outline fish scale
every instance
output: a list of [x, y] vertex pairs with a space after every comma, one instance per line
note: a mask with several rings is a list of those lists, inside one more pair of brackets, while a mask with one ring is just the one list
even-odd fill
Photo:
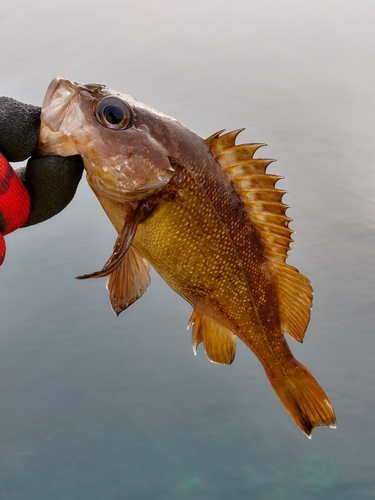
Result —
[[[189, 170], [180, 167], [177, 184], [183, 193], [167, 203], [160, 202], [159, 206], [146, 221], [139, 225], [133, 244], [143, 258], [147, 259], [172, 288], [187, 300], [198, 310], [203, 310], [208, 316], [224, 325], [246, 343], [267, 367], [274, 373], [284, 373], [284, 365], [278, 362], [271, 348], [283, 351], [283, 360], [289, 360], [292, 356], [283, 336], [275, 336], [274, 331], [279, 325], [277, 302], [267, 267], [267, 260], [259, 245], [249, 248], [249, 243], [256, 235], [238, 200], [212, 182], [214, 175], [208, 175], [209, 182], [205, 183], [206, 193], [202, 197], [202, 186]], [[236, 206], [238, 213], [229, 228], [221, 218], [221, 213], [232, 200], [231, 207], [224, 213], [232, 213]], [[175, 241], [175, 234], [179, 229], [179, 240], [183, 240], [184, 252]], [[211, 197], [211, 190], [225, 192]], [[209, 228], [220, 228], [214, 234]], [[202, 227], [205, 223], [209, 229], [205, 231]], [[239, 223], [241, 214], [243, 218], [243, 225]], [[221, 212], [214, 210], [220, 205]]]

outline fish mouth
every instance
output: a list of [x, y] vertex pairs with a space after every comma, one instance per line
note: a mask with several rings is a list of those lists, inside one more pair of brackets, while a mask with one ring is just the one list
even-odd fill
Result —
[[[69, 137], [68, 131], [64, 129], [64, 122], [68, 116], [72, 114], [73, 103], [77, 99], [79, 83], [60, 77], [56, 77], [50, 84], [47, 90], [42, 107], [41, 118], [40, 116], [41, 124], [39, 138], [39, 143], [35, 153], [42, 155], [52, 155], [69, 156], [78, 154], [77, 146]], [[70, 123], [73, 118], [69, 118]]]
[[73, 139], [73, 132], [78, 128], [82, 128], [82, 118], [80, 110], [80, 104], [83, 98], [93, 99], [101, 94], [107, 88], [103, 85], [99, 84], [84, 84], [62, 77], [57, 77], [51, 81], [46, 93], [42, 107], [41, 118], [41, 126], [39, 140], [39, 144], [37, 148], [36, 153], [40, 155], [56, 155], [67, 156], [79, 154], [76, 143]]
[[50, 83], [45, 96], [42, 107], [41, 120], [51, 131], [56, 132], [58, 131], [67, 112], [72, 102], [76, 96], [79, 83], [61, 77], [57, 77]]

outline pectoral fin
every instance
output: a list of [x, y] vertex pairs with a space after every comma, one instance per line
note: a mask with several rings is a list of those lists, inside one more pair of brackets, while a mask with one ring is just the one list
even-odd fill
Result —
[[112, 254], [101, 270], [96, 272], [75, 277], [78, 279], [82, 279], [95, 278], [107, 276], [113, 272], [120, 264], [133, 241], [138, 225], [143, 216], [145, 206], [143, 202], [140, 202], [134, 210], [129, 210], [126, 215], [123, 227], [115, 243]]
[[203, 342], [207, 356], [212, 362], [223, 364], [231, 364], [234, 359], [236, 350], [235, 337], [231, 331], [213, 319], [195, 310], [194, 310], [188, 324], [193, 324], [192, 343], [194, 354], [196, 354], [198, 344]]
[[139, 298], [146, 290], [151, 281], [149, 272], [150, 268], [149, 262], [141, 257], [133, 246], [130, 246], [117, 268], [109, 276], [107, 287], [112, 308], [117, 316], [125, 309]]

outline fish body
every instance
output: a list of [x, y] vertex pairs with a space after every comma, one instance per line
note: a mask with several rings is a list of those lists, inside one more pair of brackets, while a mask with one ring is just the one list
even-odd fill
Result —
[[284, 192], [274, 187], [279, 177], [265, 172], [272, 160], [254, 159], [253, 154], [261, 144], [236, 145], [235, 140], [240, 130], [224, 134], [220, 132], [204, 140], [177, 121], [140, 103], [129, 96], [113, 91], [101, 85], [84, 85], [58, 77], [50, 84], [42, 109], [39, 154], [82, 155], [88, 182], [119, 234], [112, 255], [101, 271], [80, 277], [85, 278], [109, 275], [108, 288], [113, 309], [118, 314], [132, 303], [148, 288], [150, 263], [171, 287], [192, 305], [192, 342], [195, 353], [199, 343], [203, 343], [208, 357], [214, 362], [230, 364], [235, 356], [235, 336], [243, 341], [259, 359], [273, 388], [297, 425], [308, 437], [315, 426], [335, 426], [335, 414], [327, 396], [308, 370], [293, 355], [284, 337], [285, 331], [298, 341], [302, 341], [310, 316], [312, 292], [309, 280], [286, 262], [291, 235], [282, 198]]

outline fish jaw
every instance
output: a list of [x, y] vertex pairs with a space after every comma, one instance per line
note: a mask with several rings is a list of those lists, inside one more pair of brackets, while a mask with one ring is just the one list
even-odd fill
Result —
[[[174, 170], [169, 159], [168, 149], [153, 137], [153, 121], [148, 119], [150, 108], [145, 111], [145, 107], [130, 97], [107, 88], [103, 85], [95, 84], [84, 85], [74, 81], [59, 77], [51, 82], [44, 100], [41, 116], [41, 128], [37, 153], [41, 155], [56, 155], [67, 156], [78, 154], [82, 157], [90, 186], [98, 194], [117, 202], [137, 201], [155, 193], [168, 183], [173, 174]], [[99, 123], [94, 110], [99, 100], [111, 96], [126, 103], [132, 111], [134, 122], [128, 130], [114, 130]], [[144, 115], [148, 118], [143, 120]]]
[[[59, 130], [64, 117], [69, 109], [69, 107], [76, 94], [78, 86], [79, 85], [75, 82], [57, 76], [50, 84], [48, 88], [43, 102], [41, 118], [43, 124], [45, 124], [51, 131], [56, 132]], [[53, 112], [49, 112], [52, 106]]]
[[[72, 104], [75, 100], [77, 87], [75, 82], [58, 77], [51, 82], [47, 90], [42, 107], [39, 143], [37, 153], [41, 155], [52, 155], [69, 156], [79, 154], [76, 143], [70, 138], [70, 134], [64, 129], [63, 125], [66, 125], [66, 120], [72, 110]], [[72, 120], [68, 120], [70, 124]]]

